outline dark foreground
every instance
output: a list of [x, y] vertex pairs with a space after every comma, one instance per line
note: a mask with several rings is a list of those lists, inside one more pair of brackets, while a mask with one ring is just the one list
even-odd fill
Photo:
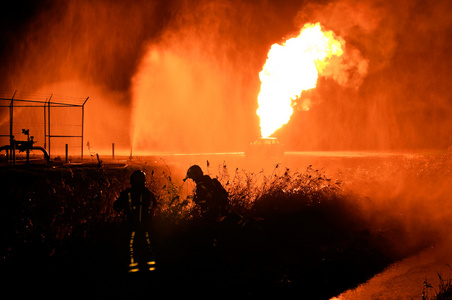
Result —
[[[125, 232], [118, 225], [106, 225], [93, 229], [88, 238], [67, 238], [49, 257], [48, 245], [40, 243], [23, 246], [15, 254], [15, 259], [2, 266], [2, 273], [8, 278], [7, 282], [21, 286], [21, 294], [58, 297], [69, 294], [82, 297], [119, 298], [129, 298], [133, 296], [161, 295], [178, 296], [190, 295], [271, 296], [298, 295], [307, 299], [327, 299], [364, 281], [380, 271], [395, 259], [384, 251], [385, 241], [368, 235], [365, 231], [343, 234], [341, 224], [335, 224], [321, 212], [313, 212], [310, 217], [301, 220], [290, 217], [284, 219], [263, 221], [259, 224], [247, 224], [248, 228], [233, 228], [223, 234], [222, 244], [216, 249], [204, 249], [195, 244], [198, 232], [190, 232], [190, 225], [166, 236], [155, 234], [153, 239], [158, 271], [151, 273], [127, 274], [128, 254], [128, 240]], [[326, 231], [321, 222], [327, 222], [336, 229]]]
[[[116, 298], [151, 297], [155, 295], [216, 297], [222, 295], [242, 297], [251, 296], [284, 296], [295, 295], [303, 299], [328, 299], [367, 280], [392, 263], [426, 246], [428, 242], [423, 241], [407, 248], [395, 245], [395, 239], [404, 233], [401, 225], [392, 221], [390, 229], [374, 229], [362, 215], [359, 206], [350, 205], [350, 195], [343, 195], [331, 189], [314, 189], [308, 180], [309, 189], [287, 195], [279, 182], [266, 193], [261, 193], [251, 206], [236, 205], [247, 221], [246, 226], [238, 226], [233, 219], [222, 222], [220, 245], [215, 248], [204, 248], [198, 243], [201, 231], [190, 218], [174, 212], [185, 205], [182, 199], [172, 197], [171, 204], [160, 194], [164, 206], [154, 220], [152, 239], [158, 269], [151, 273], [127, 274], [128, 254], [128, 237], [120, 216], [112, 210], [111, 205], [120, 190], [127, 186], [128, 176], [136, 167], [114, 168], [97, 165], [87, 167], [4, 167], [0, 168], [2, 196], [1, 229], [2, 238], [0, 270], [5, 286], [22, 295], [58, 298], [69, 296], [96, 298]], [[241, 195], [237, 187], [229, 187], [237, 202]], [[296, 179], [285, 174], [284, 180]], [[166, 183], [163, 190], [170, 192]], [[327, 180], [319, 177], [311, 180]], [[156, 167], [155, 174], [162, 170]]]

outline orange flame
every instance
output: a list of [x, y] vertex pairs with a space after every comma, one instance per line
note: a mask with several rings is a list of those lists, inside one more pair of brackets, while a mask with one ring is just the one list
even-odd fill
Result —
[[[300, 33], [297, 37], [289, 39], [283, 44], [273, 44], [268, 53], [268, 57], [263, 69], [259, 74], [261, 82], [261, 90], [258, 96], [258, 101], [259, 107], [256, 113], [260, 116], [261, 137], [268, 137], [276, 130], [288, 122], [293, 112], [293, 102], [299, 98], [302, 92], [316, 87], [318, 76], [327, 65], [330, 58], [334, 56], [341, 56], [343, 52], [342, 48], [345, 42], [342, 38], [337, 38], [332, 31], [323, 32], [320, 23], [312, 24], [308, 23], [301, 29]], [[309, 110], [308, 106], [303, 110]], [[308, 101], [303, 104], [310, 103]]]

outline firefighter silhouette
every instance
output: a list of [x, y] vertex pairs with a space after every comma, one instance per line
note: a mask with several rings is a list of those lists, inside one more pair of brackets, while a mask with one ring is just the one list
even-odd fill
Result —
[[219, 237], [219, 224], [225, 217], [228, 211], [229, 201], [227, 192], [221, 184], [216, 178], [212, 179], [209, 175], [204, 175], [202, 169], [197, 165], [193, 165], [188, 169], [186, 177], [184, 180], [191, 179], [196, 182], [196, 188], [194, 197], [194, 201], [199, 210], [200, 216], [200, 221], [204, 227], [205, 237], [209, 240], [207, 240], [213, 247], [217, 246]]
[[130, 273], [141, 271], [154, 271], [156, 267], [153, 253], [151, 245], [149, 231], [151, 219], [156, 205], [156, 200], [154, 194], [145, 186], [146, 176], [144, 172], [138, 170], [133, 172], [130, 178], [130, 182], [131, 186], [123, 191], [114, 203], [114, 208], [119, 211], [124, 211], [127, 225], [130, 236], [129, 249], [130, 258], [129, 269]]

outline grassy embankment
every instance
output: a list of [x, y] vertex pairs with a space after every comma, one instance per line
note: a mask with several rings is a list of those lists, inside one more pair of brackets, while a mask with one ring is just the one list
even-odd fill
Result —
[[[23, 285], [36, 287], [36, 292], [50, 293], [69, 291], [82, 294], [89, 291], [105, 296], [153, 293], [157, 290], [177, 294], [198, 294], [214, 290], [224, 294], [244, 295], [299, 294], [311, 299], [327, 299], [366, 280], [393, 262], [422, 247], [422, 242], [404, 248], [394, 242], [395, 237], [405, 234], [403, 223], [392, 219], [390, 229], [372, 223], [363, 203], [368, 200], [351, 192], [344, 192], [341, 181], [332, 180], [310, 166], [304, 172], [298, 173], [278, 166], [271, 174], [255, 174], [240, 170], [230, 171], [224, 164], [218, 176], [228, 191], [234, 211], [248, 222], [242, 227], [227, 219], [221, 226], [221, 246], [213, 253], [202, 253], [195, 242], [201, 233], [191, 217], [193, 206], [189, 193], [182, 193], [180, 184], [172, 177], [168, 166], [153, 167], [144, 164], [120, 168], [109, 168], [101, 165], [88, 167], [60, 167], [32, 166], [0, 169], [2, 197], [1, 224], [2, 232], [1, 263], [3, 272], [10, 274], [12, 280], [28, 279]], [[128, 183], [129, 176], [137, 167], [147, 171], [149, 188], [156, 194], [159, 204], [154, 220], [153, 241], [159, 271], [153, 275], [131, 278], [124, 268], [127, 263], [128, 240], [122, 224], [122, 216], [113, 210], [112, 203]]]

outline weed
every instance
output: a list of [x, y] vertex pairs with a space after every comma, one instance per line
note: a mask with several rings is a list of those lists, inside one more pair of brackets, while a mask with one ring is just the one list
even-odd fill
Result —
[[[161, 171], [161, 174], [151, 173], [151, 179], [152, 185], [150, 188], [156, 196], [158, 205], [156, 215], [167, 222], [179, 223], [182, 220], [189, 219], [193, 208], [192, 194], [183, 194], [183, 184], [178, 184], [173, 178], [171, 170], [163, 160], [166, 170]], [[158, 176], [158, 178], [154, 177]]]
[[[444, 279], [439, 272], [438, 275], [439, 281], [438, 290], [427, 281], [427, 277], [424, 281], [422, 297], [423, 300], [445, 300], [452, 299], [452, 279], [451, 275], [449, 275], [449, 279]], [[434, 295], [430, 296], [430, 291], [434, 290]], [[452, 271], [451, 265], [447, 265], [451, 271]]]
[[[382, 251], [388, 244], [369, 235], [364, 223], [360, 223], [359, 212], [350, 212], [340, 181], [327, 178], [324, 171], [308, 166], [304, 172], [294, 172], [277, 164], [270, 174], [260, 171], [255, 173], [237, 169], [231, 171], [224, 162], [218, 169], [218, 178], [228, 192], [231, 205], [234, 211], [248, 221], [246, 227], [236, 228], [226, 227], [221, 233], [224, 240], [225, 265], [233, 266], [224, 273], [235, 281], [247, 285], [246, 290], [260, 290], [263, 286], [275, 289], [296, 286], [302, 290], [309, 286], [316, 286], [313, 291], [321, 291], [325, 297], [331, 296], [379, 271], [393, 260]], [[189, 226], [196, 211], [193, 202], [194, 183], [190, 181], [180, 182], [174, 172], [164, 161], [156, 167], [142, 163], [122, 168], [111, 168], [101, 163], [88, 167], [66, 167], [34, 169], [0, 169], [0, 187], [5, 193], [4, 210], [0, 211], [0, 218], [5, 242], [0, 248], [1, 264], [16, 263], [29, 253], [41, 248], [42, 256], [59, 257], [62, 261], [81, 260], [80, 249], [84, 249], [86, 256], [96, 256], [93, 261], [112, 254], [112, 246], [121, 244], [120, 233], [123, 215], [113, 209], [113, 203], [121, 191], [128, 186], [130, 176], [137, 168], [147, 173], [147, 186], [156, 196], [158, 203], [154, 220], [160, 231], [160, 244], [156, 247], [167, 260], [168, 277], [183, 271], [183, 278], [189, 278], [199, 267], [190, 265], [192, 255], [196, 254], [196, 231], [196, 226]], [[322, 288], [326, 281], [330, 283], [328, 289]], [[95, 244], [99, 249], [92, 253]], [[118, 239], [115, 245], [110, 239]], [[183, 252], [173, 250], [184, 248]], [[182, 265], [187, 267], [179, 272]]]

